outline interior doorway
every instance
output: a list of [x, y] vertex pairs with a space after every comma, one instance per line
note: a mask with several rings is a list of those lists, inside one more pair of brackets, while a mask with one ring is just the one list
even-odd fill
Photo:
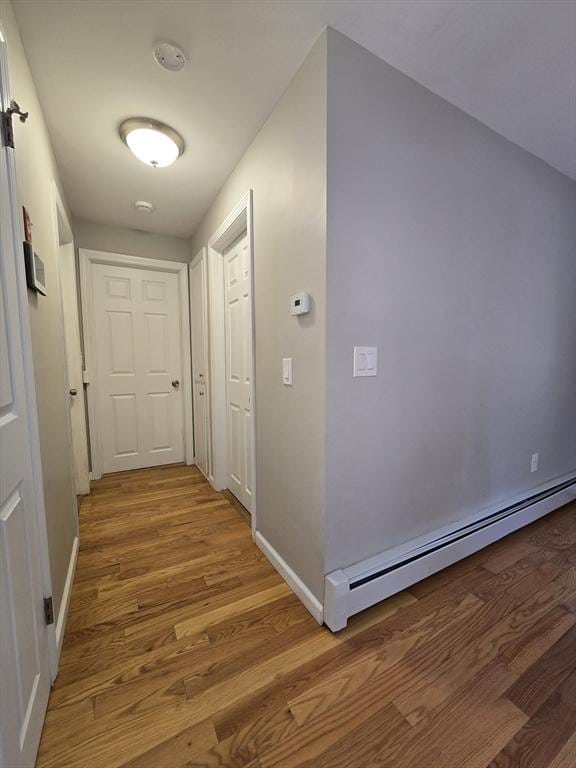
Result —
[[72, 450], [72, 462], [75, 491], [79, 496], [90, 493], [88, 441], [86, 410], [83, 377], [83, 361], [80, 332], [79, 311], [79, 297], [77, 280], [76, 257], [72, 231], [66, 210], [55, 183], [52, 188], [54, 239], [58, 250], [58, 270], [67, 377], [67, 393], [70, 409], [70, 434]]
[[251, 270], [247, 231], [245, 231], [223, 253], [224, 269], [226, 360], [227, 465], [227, 487], [250, 513], [253, 495], [251, 462], [252, 420], [252, 356]]
[[229, 489], [251, 514], [253, 532], [256, 526], [255, 410], [253, 276], [252, 192], [250, 190], [242, 199], [221, 225], [208, 242], [208, 274], [209, 294], [211, 401], [210, 413], [212, 461], [210, 480], [217, 490]]
[[93, 475], [96, 479], [103, 474], [182, 462], [193, 463], [189, 314], [187, 264], [80, 249], [80, 255], [84, 330]]

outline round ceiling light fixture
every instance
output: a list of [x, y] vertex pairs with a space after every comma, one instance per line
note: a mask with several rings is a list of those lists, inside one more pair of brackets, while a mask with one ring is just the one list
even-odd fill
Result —
[[122, 139], [136, 157], [146, 164], [155, 167], [165, 167], [171, 165], [184, 151], [185, 145], [181, 136], [171, 127], [159, 121], [148, 118], [130, 118], [121, 123], [119, 132]]

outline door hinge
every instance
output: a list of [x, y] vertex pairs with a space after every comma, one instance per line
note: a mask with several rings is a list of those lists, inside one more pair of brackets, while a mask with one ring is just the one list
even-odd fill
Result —
[[45, 621], [46, 625], [50, 625], [54, 624], [54, 617], [53, 600], [52, 596], [44, 597], [44, 611]]
[[5, 147], [14, 148], [14, 135], [12, 121], [12, 116], [16, 113], [23, 124], [27, 119], [30, 113], [26, 112], [22, 112], [17, 102], [12, 100], [8, 109], [1, 112], [1, 131], [2, 145]]

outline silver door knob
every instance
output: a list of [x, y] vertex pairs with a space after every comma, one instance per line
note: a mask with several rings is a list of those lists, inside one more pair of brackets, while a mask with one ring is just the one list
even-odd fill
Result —
[[174, 380], [172, 380], [171, 384], [174, 389], [178, 389], [180, 385], [180, 381], [176, 379]]
[[77, 394], [77, 389], [73, 388], [69, 390], [69, 392], [70, 396], [75, 397]]

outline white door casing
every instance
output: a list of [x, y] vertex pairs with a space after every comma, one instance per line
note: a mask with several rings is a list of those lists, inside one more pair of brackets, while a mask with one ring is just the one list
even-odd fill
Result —
[[224, 253], [225, 317], [226, 352], [226, 386], [228, 465], [228, 488], [250, 512], [252, 507], [252, 453], [251, 449], [252, 433], [252, 333], [251, 310], [251, 281], [250, 258], [246, 231]]
[[195, 463], [206, 477], [210, 475], [209, 442], [209, 387], [208, 364], [207, 321], [207, 286], [206, 253], [204, 247], [190, 265], [190, 295], [192, 351], [193, 393], [194, 417], [194, 437]]
[[59, 269], [67, 366], [67, 377], [70, 411], [73, 464], [76, 493], [81, 495], [90, 493], [88, 452], [83, 377], [82, 372], [83, 368], [78, 317], [78, 302], [74, 243], [60, 245], [59, 260]]
[[250, 384], [251, 433], [249, 443], [249, 462], [251, 498], [250, 506], [252, 534], [255, 538], [257, 526], [256, 440], [256, 412], [257, 408], [254, 352], [255, 344], [253, 319], [254, 315], [254, 268], [253, 191], [248, 190], [226, 217], [209, 239], [207, 245], [208, 287], [208, 326], [210, 381], [209, 412], [210, 438], [209, 448], [210, 464], [209, 482], [217, 491], [229, 487], [229, 457], [226, 328], [225, 252], [245, 233], [247, 237], [249, 268], [250, 296], [249, 302], [250, 316], [250, 359], [251, 363]]
[[180, 462], [184, 459], [181, 342], [180, 338], [178, 282], [175, 274], [137, 268], [98, 264], [93, 267], [94, 320], [96, 347], [96, 360], [102, 433], [102, 460], [105, 473]]
[[[0, 150], [0, 678], [0, 765], [4, 768], [29, 768], [34, 765], [50, 689], [49, 631], [45, 624], [43, 610], [44, 587], [41, 563], [45, 541], [41, 534], [38, 510], [44, 503], [36, 494], [34, 472], [34, 422], [37, 414], [27, 398], [25, 357], [30, 351], [29, 328], [21, 322], [22, 313], [28, 311], [26, 291], [22, 274], [21, 233], [17, 225], [15, 176], [12, 149], [2, 146]], [[2, 111], [9, 106], [6, 45], [0, 29], [0, 74]]]
[[[178, 297], [176, 312], [179, 318], [179, 331], [181, 368], [180, 387], [183, 404], [180, 426], [184, 433], [184, 459], [187, 464], [194, 464], [194, 454], [192, 420], [192, 392], [190, 350], [190, 312], [188, 294], [188, 265], [181, 262], [147, 258], [103, 251], [96, 251], [79, 248], [82, 315], [84, 334], [84, 358], [85, 362], [84, 381], [87, 385], [88, 415], [90, 438], [92, 477], [97, 480], [102, 474], [103, 470], [103, 428], [100, 407], [97, 344], [97, 332], [94, 309], [94, 270], [100, 265], [136, 268], [148, 274], [150, 283], [161, 282], [154, 277], [157, 272], [162, 275], [171, 274], [177, 276]], [[162, 300], [153, 298], [155, 292], [152, 285], [146, 294], [158, 309]], [[150, 330], [157, 330], [161, 324], [155, 320], [151, 324]], [[161, 452], [156, 452], [153, 459], [156, 465], [167, 461], [156, 461]], [[170, 461], [169, 452], [165, 451], [164, 458]]]
[[[66, 389], [65, 396], [70, 408], [68, 424], [71, 469], [73, 478], [72, 505], [77, 516], [77, 505], [76, 494], [89, 494], [89, 475], [88, 440], [82, 376], [83, 365], [80, 334], [75, 252], [72, 229], [64, 203], [60, 195], [57, 185], [53, 179], [51, 188], [54, 248], [57, 254], [56, 262], [58, 278], [58, 285], [54, 287], [59, 292], [61, 323], [61, 342], [65, 353], [66, 375]], [[70, 390], [76, 390], [78, 394], [75, 399], [70, 399]]]

